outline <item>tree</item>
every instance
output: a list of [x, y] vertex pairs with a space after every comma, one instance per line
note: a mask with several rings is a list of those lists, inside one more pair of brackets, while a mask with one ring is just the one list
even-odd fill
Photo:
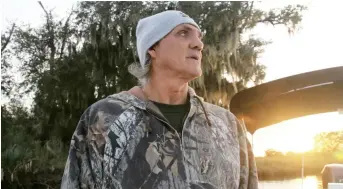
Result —
[[343, 147], [343, 129], [342, 131], [328, 132], [323, 132], [318, 134], [314, 137], [315, 143], [314, 150], [318, 152], [330, 152], [330, 153], [338, 151], [342, 151]]
[[265, 156], [268, 157], [276, 157], [277, 156], [278, 157], [283, 156], [283, 153], [278, 151], [274, 149], [267, 149], [265, 152]]
[[1, 183], [4, 188], [47, 188], [47, 186], [53, 186], [60, 182], [61, 171], [63, 170], [65, 164], [65, 160], [67, 156], [67, 147], [57, 138], [51, 138], [46, 142], [42, 142], [36, 139], [35, 127], [38, 121], [28, 110], [21, 105], [19, 101], [12, 100], [9, 104], [1, 106], [1, 128], [2, 138], [1, 155], [2, 181]]
[[8, 96], [9, 96], [12, 90], [14, 84], [13, 80], [13, 76], [9, 74], [10, 70], [12, 66], [9, 61], [10, 57], [11, 59], [12, 51], [8, 47], [12, 39], [13, 34], [16, 28], [16, 26], [14, 22], [11, 27], [3, 34], [1, 34], [1, 91], [3, 95]]

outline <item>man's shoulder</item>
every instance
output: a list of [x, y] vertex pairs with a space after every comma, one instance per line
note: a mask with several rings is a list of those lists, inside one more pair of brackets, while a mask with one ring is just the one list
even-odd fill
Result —
[[226, 113], [224, 114], [228, 113], [233, 115], [230, 110], [225, 108], [218, 105], [207, 102], [203, 102], [205, 106], [206, 107], [211, 111], [221, 113]]
[[217, 117], [227, 118], [231, 121], [236, 121], [237, 119], [235, 115], [230, 111], [229, 110], [217, 105], [211, 103], [205, 102], [203, 102], [205, 107], [209, 113], [210, 113], [216, 116]]
[[106, 97], [99, 100], [90, 105], [91, 110], [92, 109], [99, 110], [109, 110], [116, 109], [118, 110], [126, 107], [129, 106], [129, 103], [122, 100], [116, 98], [112, 98], [113, 95]]
[[109, 127], [111, 125], [118, 119], [118, 117], [128, 110], [134, 110], [130, 113], [135, 113], [135, 108], [133, 108], [134, 105], [128, 101], [125, 100], [125, 98], [119, 98], [118, 95], [126, 95], [121, 93], [114, 94], [101, 99], [88, 106], [88, 107], [83, 113], [80, 119], [79, 125], [83, 125], [79, 128], [87, 128], [96, 133], [102, 133], [106, 131]]
[[237, 128], [239, 133], [243, 133], [247, 130], [246, 129], [244, 125], [243, 126], [240, 120], [230, 111], [229, 110], [214, 104], [204, 102], [204, 105], [206, 109], [209, 113], [213, 115], [214, 119], [220, 119], [232, 127], [233, 127]]
[[122, 92], [118, 93], [117, 93], [110, 95], [95, 102], [88, 107], [86, 111], [91, 117], [100, 113], [106, 115], [117, 116], [119, 115], [126, 110], [133, 106], [130, 102], [125, 100], [126, 94]]

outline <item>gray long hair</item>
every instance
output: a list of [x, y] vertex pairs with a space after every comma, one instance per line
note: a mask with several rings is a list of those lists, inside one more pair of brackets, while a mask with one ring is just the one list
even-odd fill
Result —
[[128, 68], [129, 73], [130, 73], [138, 79], [138, 84], [141, 86], [145, 86], [148, 82], [150, 78], [151, 66], [151, 61], [150, 61], [143, 67], [139, 64], [141, 63], [132, 63]]
[[[143, 87], [144, 86], [147, 84], [150, 78], [151, 73], [151, 69], [152, 61], [150, 56], [148, 52], [146, 57], [147, 59], [147, 61], [143, 68], [139, 62], [132, 63], [128, 68], [129, 73], [130, 73], [138, 79], [138, 84]], [[160, 42], [159, 40], [148, 49], [154, 49]]]

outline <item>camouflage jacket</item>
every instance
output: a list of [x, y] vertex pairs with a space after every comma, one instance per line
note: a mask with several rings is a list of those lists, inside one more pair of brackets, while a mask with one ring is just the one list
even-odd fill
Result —
[[83, 114], [72, 137], [69, 154], [62, 179], [61, 189], [83, 188], [100, 189], [214, 189], [258, 189], [257, 172], [253, 153], [249, 142], [246, 137], [246, 130], [238, 121], [234, 115], [227, 110], [211, 104], [204, 102], [195, 94], [193, 89], [189, 88], [191, 108], [185, 120], [182, 133], [177, 133], [169, 124], [155, 105], [145, 100], [139, 88], [135, 87], [131, 90], [112, 95], [91, 105]]

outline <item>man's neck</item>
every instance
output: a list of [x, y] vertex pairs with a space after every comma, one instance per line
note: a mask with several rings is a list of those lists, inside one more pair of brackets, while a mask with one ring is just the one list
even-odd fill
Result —
[[186, 103], [188, 92], [188, 82], [182, 81], [178, 79], [172, 78], [174, 79], [163, 79], [151, 78], [147, 84], [143, 87], [143, 92], [149, 100], [165, 104], [182, 104]]

